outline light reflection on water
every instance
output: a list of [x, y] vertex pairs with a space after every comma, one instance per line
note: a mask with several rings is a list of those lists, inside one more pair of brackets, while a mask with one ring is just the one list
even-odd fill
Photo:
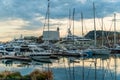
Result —
[[102, 56], [98, 55], [100, 56], [95, 56], [91, 58], [84, 58], [86, 59], [80, 58], [67, 58], [63, 57], [65, 58], [61, 58], [58, 60], [54, 60], [54, 62], [52, 63], [47, 63], [35, 62], [35, 61], [27, 63], [28, 62], [21, 61], [23, 62], [17, 61], [13, 61], [9, 60], [9, 63], [5, 64], [6, 62], [4, 59], [4, 63], [2, 59], [0, 62], [0, 70], [1, 72], [6, 70], [9, 71], [18, 71], [23, 75], [29, 74], [31, 72], [35, 69], [46, 70], [44, 69], [48, 70], [48, 69], [52, 70], [54, 76], [54, 80], [120, 80], [120, 66], [119, 62], [120, 60], [120, 56], [114, 56], [110, 55], [112, 56], [107, 55]]

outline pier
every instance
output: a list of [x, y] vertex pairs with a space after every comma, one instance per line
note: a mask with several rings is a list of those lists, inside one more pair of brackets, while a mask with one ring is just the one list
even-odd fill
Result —
[[25, 61], [31, 62], [31, 59], [29, 57], [21, 56], [2, 56], [1, 58], [0, 56], [0, 60], [5, 59], [12, 59], [16, 60]]

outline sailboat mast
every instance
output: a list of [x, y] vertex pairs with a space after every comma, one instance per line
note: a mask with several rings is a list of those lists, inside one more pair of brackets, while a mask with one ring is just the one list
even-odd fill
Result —
[[116, 43], [116, 14], [114, 14], [114, 47]]
[[[94, 23], [94, 47], [96, 47], [96, 23], [95, 20], [96, 22], [95, 17], [95, 5], [93, 1], [93, 11]], [[95, 80], [97, 80], [97, 70], [96, 72], [97, 67], [96, 69], [97, 63], [97, 59], [95, 57]]]
[[101, 19], [102, 21], [102, 48], [103, 46], [103, 42], [104, 36], [103, 25], [103, 18]]
[[95, 5], [93, 1], [93, 11], [94, 23], [94, 45], [96, 48], [96, 23], [95, 20], [96, 22], [95, 17]]
[[84, 34], [83, 31], [83, 13], [81, 11], [81, 19], [82, 31], [82, 38]]
[[74, 20], [75, 8], [73, 8], [73, 43], [74, 41]]
[[50, 38], [49, 40], [50, 36], [49, 25], [49, 19], [50, 11], [49, 6], [50, 8], [50, 4], [49, 0], [48, 1], [48, 10], [47, 8], [48, 17], [47, 15], [48, 21], [47, 19], [48, 23], [48, 44], [49, 42]]
[[69, 30], [71, 27], [71, 10], [69, 8]]
[[[49, 8], [50, 4], [49, 0], [48, 1], [48, 31], [49, 33], [49, 19], [50, 11], [49, 13], [50, 9]], [[48, 34], [48, 35], [49, 35], [50, 34]]]

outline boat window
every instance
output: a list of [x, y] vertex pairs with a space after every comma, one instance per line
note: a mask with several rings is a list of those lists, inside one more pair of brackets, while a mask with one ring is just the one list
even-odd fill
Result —
[[14, 51], [14, 48], [6, 48], [6, 52], [7, 51], [11, 52]]

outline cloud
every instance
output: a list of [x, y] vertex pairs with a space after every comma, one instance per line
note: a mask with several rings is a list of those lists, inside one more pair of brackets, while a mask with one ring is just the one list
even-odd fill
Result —
[[22, 28], [21, 27], [29, 24], [29, 21], [25, 21], [21, 19], [17, 18], [19, 19], [7, 19], [3, 21], [0, 21], [0, 27], [2, 32], [2, 29], [5, 33], [8, 29], [9, 30], [15, 29], [14, 30], [18, 28]]
[[[45, 18], [47, 11], [48, 0], [0, 0], [0, 32], [6, 32], [17, 31], [21, 31], [21, 32], [25, 30], [29, 32], [41, 30], [45, 23]], [[120, 0], [50, 0], [50, 11], [49, 16], [50, 14], [50, 27], [52, 28], [56, 27], [60, 24], [61, 24], [63, 25], [60, 25], [65, 27], [61, 29], [65, 29], [68, 27], [69, 9], [71, 9], [71, 17], [73, 12], [73, 8], [75, 8], [75, 21], [80, 21], [81, 13], [82, 11], [83, 13], [84, 19], [86, 20], [90, 19], [89, 20], [93, 19], [93, 1], [95, 4], [96, 11], [95, 9], [96, 14], [96, 18], [107, 17], [111, 16], [112, 15], [116, 12], [118, 15], [120, 12], [120, 4], [119, 6]], [[67, 20], [66, 22], [64, 21]]]
[[115, 3], [120, 2], [119, 0], [101, 0], [104, 2]]
[[[114, 12], [120, 12], [119, 8], [120, 6], [118, 2], [118, 1], [120, 2], [119, 0], [50, 0], [50, 17], [54, 19], [57, 19], [68, 18], [68, 13], [70, 8], [72, 10], [74, 7], [76, 10], [76, 18], [75, 18], [76, 20], [80, 19], [80, 15], [81, 11], [84, 13], [84, 17], [87, 18], [93, 18], [93, 14], [92, 3], [95, 2], [96, 8], [96, 12], [98, 17], [102, 17], [103, 15], [103, 17], [108, 16], [108, 15], [113, 13]], [[35, 15], [38, 14], [42, 16], [46, 16], [45, 15], [47, 11], [47, 4], [48, 6], [47, 0], [21, 0], [23, 1], [19, 0], [0, 0], [0, 18], [6, 18], [10, 17], [14, 18], [18, 17], [16, 18], [21, 18], [27, 20], [33, 19], [37, 16]]]

